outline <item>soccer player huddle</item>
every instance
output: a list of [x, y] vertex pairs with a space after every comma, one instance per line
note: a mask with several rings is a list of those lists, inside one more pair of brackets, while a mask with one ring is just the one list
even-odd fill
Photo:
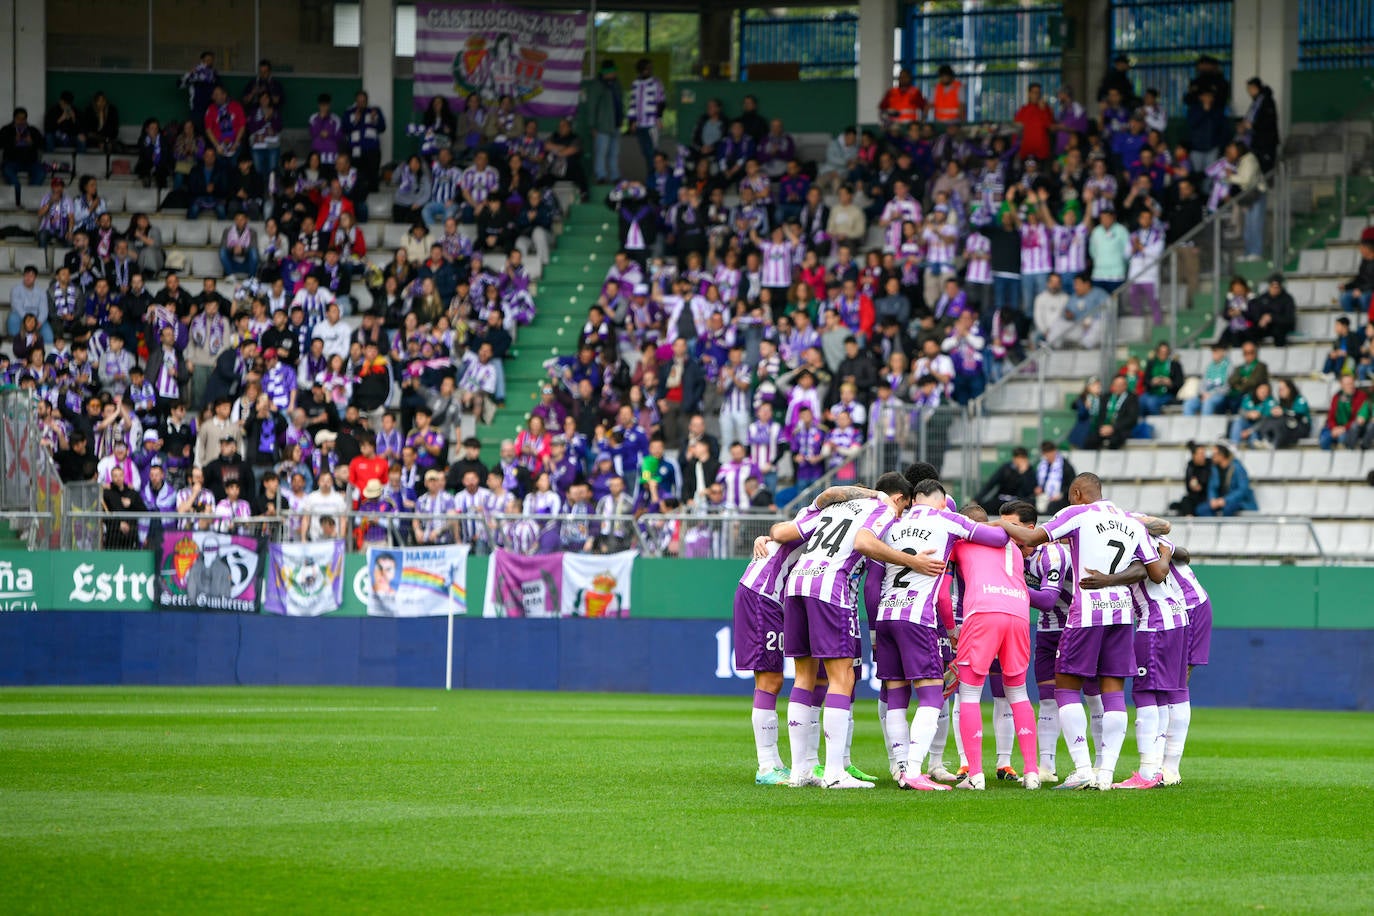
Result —
[[[1187, 551], [1167, 540], [1168, 522], [1124, 511], [1104, 498], [1097, 476], [1080, 474], [1069, 487], [1070, 506], [1040, 524], [1037, 508], [1024, 500], [1004, 503], [993, 520], [977, 504], [957, 510], [930, 464], [916, 463], [901, 473], [885, 473], [870, 488], [833, 486], [795, 516], [755, 542], [754, 557], [741, 578], [734, 604], [735, 667], [754, 672], [753, 726], [758, 762], [756, 784], [872, 789], [877, 781], [852, 763], [853, 700], [862, 651], [859, 603], [865, 608], [879, 686], [879, 717], [894, 782], [911, 791], [984, 790], [982, 693], [991, 680], [998, 779], [1019, 781], [1027, 790], [1058, 781], [1060, 789], [1145, 789], [1176, 784], [1191, 717], [1187, 680], [1193, 666], [1207, 664], [1212, 616], [1208, 596], [1190, 566]], [[1123, 782], [1112, 782], [1128, 728], [1124, 690], [1131, 678], [1140, 768]], [[795, 674], [786, 709], [791, 766], [784, 765], [779, 749], [778, 701], [786, 657], [794, 660]], [[1033, 663], [1041, 701], [1037, 716], [1026, 685], [1032, 667], [1031, 610], [1038, 612]], [[1055, 762], [1061, 733], [1074, 768], [1060, 783]], [[951, 732], [961, 761], [955, 774], [944, 765]], [[1012, 741], [1020, 747], [1025, 775], [1011, 768]]]

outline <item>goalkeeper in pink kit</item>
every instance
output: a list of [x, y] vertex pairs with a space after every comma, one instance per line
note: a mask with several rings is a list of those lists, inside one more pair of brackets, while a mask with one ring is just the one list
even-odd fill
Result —
[[[954, 545], [953, 557], [963, 581], [963, 621], [958, 637], [955, 661], [961, 710], [959, 727], [969, 765], [969, 777], [956, 788], [978, 790], [986, 788], [982, 764], [983, 725], [980, 704], [983, 687], [994, 658], [1000, 662], [1007, 699], [1010, 703], [1018, 742], [1025, 765], [1023, 785], [1032, 790], [1040, 787], [1037, 765], [1036, 715], [1027, 695], [1026, 678], [1030, 660], [1030, 593], [1025, 580], [1024, 557], [1014, 541], [995, 548], [963, 540]], [[968, 506], [964, 511], [973, 521], [987, 522], [987, 517], [980, 507]]]

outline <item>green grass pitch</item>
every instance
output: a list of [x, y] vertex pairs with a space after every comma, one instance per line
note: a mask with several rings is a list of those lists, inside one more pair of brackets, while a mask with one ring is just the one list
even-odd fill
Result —
[[[886, 780], [873, 792], [755, 788], [748, 694], [732, 700], [611, 695], [240, 688], [0, 690], [0, 912], [133, 913], [271, 912], [526, 913], [566, 912], [1147, 913], [1374, 910], [1374, 854], [1370, 853], [1374, 716], [1360, 714], [1196, 709], [1181, 788], [1139, 793], [1031, 793], [992, 781], [987, 793], [904, 793]], [[880, 773], [884, 757], [872, 701], [857, 705], [856, 763]], [[1119, 776], [1133, 768], [1135, 742], [1128, 736]]]

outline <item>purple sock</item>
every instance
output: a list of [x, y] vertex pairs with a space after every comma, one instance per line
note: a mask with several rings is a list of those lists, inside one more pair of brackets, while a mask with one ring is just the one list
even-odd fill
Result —
[[1082, 700], [1078, 691], [1059, 688], [1055, 688], [1054, 693], [1055, 699], [1059, 707], [1077, 704], [1081, 704]]
[[798, 704], [804, 706], [814, 706], [813, 699], [813, 691], [799, 687], [794, 684], [789, 695], [789, 702]]
[[1125, 712], [1126, 708], [1124, 691], [1115, 691], [1113, 692], [1103, 692], [1102, 697], [1104, 712]]
[[1095, 677], [1084, 681], [1082, 685], [1082, 693], [1086, 696], [1098, 696], [1102, 695], [1100, 683]]
[[824, 705], [825, 698], [828, 696], [828, 684], [822, 684], [815, 687], [812, 693], [811, 701], [808, 705], [815, 707], [820, 707]]
[[776, 711], [777, 705], [777, 695], [757, 688], [754, 692], [753, 705], [754, 708], [763, 710]]
[[852, 704], [852, 699], [848, 696], [843, 694], [827, 693], [824, 700], [823, 705], [826, 708], [849, 710]]
[[898, 687], [889, 689], [888, 696], [888, 709], [909, 709], [912, 692], [912, 687], [908, 684]]
[[942, 707], [944, 703], [943, 688], [939, 685], [928, 685], [915, 688], [918, 707]]

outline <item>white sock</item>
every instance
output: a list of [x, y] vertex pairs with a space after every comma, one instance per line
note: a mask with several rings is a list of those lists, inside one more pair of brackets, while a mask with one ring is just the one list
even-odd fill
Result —
[[[950, 709], [950, 702], [946, 701], [940, 708], [937, 718], [935, 731], [931, 739], [927, 772], [944, 766], [944, 756], [947, 749], [951, 718]], [[916, 735], [915, 723], [913, 721], [913, 743]], [[918, 760], [916, 770], [920, 769]]]
[[906, 762], [911, 738], [911, 725], [907, 718], [908, 707], [894, 708], [890, 707], [887, 711], [884, 730], [888, 741], [887, 749], [890, 761], [890, 766]]
[[892, 748], [887, 729], [887, 723], [886, 721], [888, 709], [887, 701], [880, 697], [878, 700], [878, 717], [884, 745], [888, 749], [889, 763], [889, 770], [897, 762], [892, 755]]
[[770, 710], [756, 708], [752, 709], [752, 720], [758, 763], [760, 773], [783, 765], [778, 750], [778, 718], [776, 709]]
[[1128, 717], [1124, 711], [1112, 711], [1104, 713], [1103, 722], [1103, 744], [1098, 769], [1100, 779], [1112, 780], [1114, 773], [1128, 728]]
[[956, 692], [953, 696], [953, 703], [950, 715], [950, 729], [954, 738], [961, 768], [966, 767], [968, 763], [959, 726], [960, 718], [960, 701]]
[[806, 769], [809, 740], [809, 725], [815, 708], [789, 700], [787, 709], [789, 740], [792, 764], [791, 768], [794, 773], [804, 773]]
[[1080, 703], [1062, 705], [1058, 707], [1059, 719], [1065, 741], [1077, 773], [1086, 775], [1091, 772], [1092, 762], [1086, 739], [1087, 721], [1085, 707]]
[[1042, 698], [1039, 705], [1037, 727], [1037, 735], [1040, 761], [1039, 768], [1042, 773], [1056, 773], [1056, 752], [1059, 734], [1059, 716], [1057, 700], [1050, 698]]
[[1005, 698], [993, 697], [993, 720], [996, 756], [996, 764], [998, 768], [1010, 766], [1013, 744], [1015, 737], [1015, 725], [1010, 702]]
[[854, 727], [854, 718], [852, 705], [848, 712], [848, 717], [843, 756], [843, 763], [844, 767], [848, 767], [851, 763], [851, 752]]
[[849, 710], [830, 707], [824, 707], [822, 713], [823, 732], [825, 737], [825, 761], [824, 780], [828, 783], [839, 780], [844, 774], [845, 766], [843, 759], [845, 742], [848, 730]]
[[1191, 718], [1191, 704], [1187, 701], [1168, 705], [1169, 718], [1165, 740], [1163, 763], [1163, 768], [1175, 772], [1179, 770], [1181, 759], [1183, 755]]
[[1085, 705], [1089, 719], [1089, 725], [1092, 737], [1094, 752], [1096, 756], [1096, 769], [1103, 769], [1102, 749], [1103, 745], [1103, 724], [1104, 709], [1102, 700], [1100, 695], [1084, 695]]
[[803, 772], [809, 774], [819, 763], [819, 752], [821, 737], [821, 707], [806, 707], [807, 713], [805, 735], [805, 756]]
[[1158, 706], [1143, 706], [1136, 709], [1135, 731], [1140, 759], [1139, 774], [1147, 779], [1158, 774], [1161, 766], [1163, 746], [1158, 729]]
[[[908, 773], [914, 775], [921, 772], [921, 764], [932, 746], [940, 722], [948, 723], [948, 719], [944, 714], [943, 707], [929, 706], [919, 706], [914, 714], [910, 728], [910, 743], [906, 759]], [[941, 762], [932, 754], [932, 767]]]

